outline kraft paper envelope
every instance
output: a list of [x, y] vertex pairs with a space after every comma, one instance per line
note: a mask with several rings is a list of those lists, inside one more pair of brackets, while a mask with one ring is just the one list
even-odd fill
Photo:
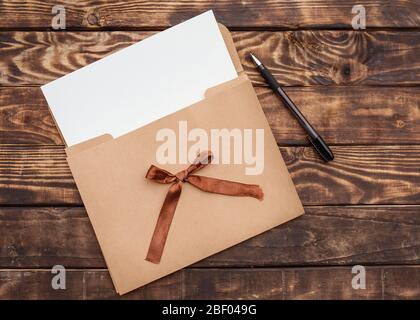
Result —
[[[71, 147], [67, 149], [68, 162], [98, 239], [117, 292], [123, 294], [135, 289], [205, 258], [301, 215], [304, 211], [284, 162], [251, 83], [244, 73], [228, 31], [221, 26], [222, 33], [238, 73], [238, 78], [208, 90], [204, 100], [129, 133], [114, 139], [109, 135], [104, 135]], [[196, 128], [204, 129], [210, 138], [210, 129], [252, 129], [255, 138], [256, 129], [264, 129], [264, 168], [260, 175], [246, 175], [247, 164], [210, 164], [196, 174], [228, 180], [260, 185], [264, 193], [263, 202], [253, 198], [229, 196], [203, 192], [184, 182], [182, 193], [173, 219], [160, 264], [155, 264], [145, 260], [152, 235], [169, 186], [145, 179], [146, 171], [153, 164], [172, 173], [176, 173], [186, 168], [189, 164], [162, 165], [156, 162], [156, 152], [162, 142], [156, 141], [156, 134], [161, 129], [166, 128], [178, 133], [179, 125], [184, 120], [190, 130]]]

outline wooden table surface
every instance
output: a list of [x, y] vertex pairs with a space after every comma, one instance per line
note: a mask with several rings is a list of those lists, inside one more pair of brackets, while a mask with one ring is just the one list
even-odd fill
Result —
[[[117, 298], [91, 226], [66, 161], [63, 143], [50, 115], [39, 86], [212, 7], [218, 19], [230, 29], [243, 64], [255, 87], [262, 105], [306, 211], [304, 216], [202, 261], [122, 297], [126, 299], [172, 298], [177, 299], [215, 298], [250, 299], [420, 299], [420, 0], [373, 1], [369, 0], [217, 1], [116, 1], [59, 1], [66, 9], [67, 30], [54, 33], [51, 27], [52, 9], [57, 1], [35, 0], [20, 1], [4, 0], [0, 2], [0, 299], [65, 299]], [[328, 165], [322, 163], [307, 142], [303, 131], [270, 90], [245, 56], [248, 51], [255, 52], [275, 74], [297, 105], [331, 145], [336, 158]], [[356, 4], [365, 5], [367, 15], [367, 31], [355, 31], [351, 28], [352, 8]], [[52, 290], [52, 265], [63, 265], [67, 268], [66, 290]], [[366, 267], [367, 279], [365, 290], [353, 290], [351, 267], [359, 264]]]

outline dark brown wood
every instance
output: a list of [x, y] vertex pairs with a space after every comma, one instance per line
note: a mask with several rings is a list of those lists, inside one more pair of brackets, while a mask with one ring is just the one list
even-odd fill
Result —
[[395, 299], [399, 300], [404, 299], [414, 299], [419, 300], [420, 294], [420, 268], [417, 266], [413, 268], [389, 268], [385, 269], [383, 274], [384, 284], [384, 299]]
[[[420, 188], [420, 146], [339, 146], [331, 147], [335, 155], [335, 161], [325, 165], [315, 152], [312, 147], [280, 147], [281, 151], [301, 199], [305, 205], [383, 204], [420, 204], [419, 192]], [[46, 146], [2, 145], [0, 149], [0, 204], [7, 205], [63, 205], [67, 204], [78, 205], [82, 204], [81, 200], [66, 161], [65, 151], [62, 146]]]
[[[419, 110], [420, 88], [415, 87], [403, 88], [367, 87], [343, 87], [319, 86], [315, 87], [292, 87], [285, 89], [304, 114], [330, 144], [411, 144], [420, 143], [420, 115]], [[40, 89], [35, 87], [0, 88], [0, 144], [63, 145], [62, 141], [49, 112], [47, 104]], [[308, 141], [305, 133], [297, 122], [272, 91], [267, 88], [256, 87], [256, 91], [264, 111], [277, 141], [281, 145], [307, 145]]]
[[[281, 84], [288, 86], [329, 85], [419, 85], [420, 81], [419, 31], [400, 32], [394, 31], [370, 31], [366, 32], [348, 31], [323, 31], [267, 32], [232, 32], [239, 55], [248, 74], [256, 85], [264, 85], [263, 81], [247, 57], [249, 52], [254, 52], [270, 68]], [[41, 85], [97, 60], [107, 55], [153, 34], [155, 32], [124, 32], [4, 32], [0, 34], [0, 45], [2, 49], [0, 56], [0, 85], [9, 86]]]
[[[301, 28], [351, 28], [351, 22], [354, 15], [351, 8], [355, 5], [363, 5], [367, 10], [367, 27], [418, 27], [420, 23], [420, 18], [417, 10], [419, 5], [418, 0], [371, 1], [363, 0], [339, 2], [332, 0], [309, 1], [305, 0], [282, 1], [252, 0], [244, 2], [239, 0], [223, 1], [145, 1], [136, 0], [124, 1], [95, 1], [85, 0], [76, 2], [66, 1], [59, 3], [65, 5], [67, 28], [162, 28], [171, 26], [209, 9], [213, 9], [219, 21], [231, 27], [286, 28], [292, 29]], [[21, 3], [11, 0], [4, 0], [0, 9], [0, 28], [51, 28], [52, 8], [58, 3], [51, 0], [44, 1], [38, 0], [32, 0]]]
[[[33, 0], [24, 1], [2, 0], [0, 7], [0, 153], [0, 299], [99, 299], [120, 298], [116, 294], [90, 223], [66, 162], [63, 143], [50, 115], [39, 86], [86, 65], [155, 33], [209, 9], [214, 9], [217, 19], [230, 28], [240, 57], [247, 73], [255, 86], [263, 108], [305, 207], [306, 215], [224, 251], [122, 297], [128, 299], [420, 299], [420, 114], [419, 110], [420, 60], [420, 0], [368, 1], [307, 0], [271, 1], [266, 0], [198, 1], [83, 0], [62, 2]], [[255, 53], [272, 71], [291, 97], [332, 147], [337, 159], [328, 165], [322, 163], [306, 141], [304, 132], [272, 93], [246, 57], [250, 51]], [[55, 263], [67, 266], [67, 290], [52, 290], [50, 269]], [[66, 31], [51, 33], [52, 7], [62, 3], [66, 9]], [[367, 290], [353, 290], [351, 266], [357, 264], [367, 265]], [[356, 4], [365, 6], [367, 15], [367, 32], [353, 31], [351, 25], [353, 17], [352, 8]]]
[[0, 144], [12, 144], [16, 143], [29, 144], [43, 144], [47, 145], [52, 144], [62, 145], [63, 142], [49, 111], [47, 103], [40, 89], [33, 87], [20, 88], [16, 87], [0, 88]]
[[254, 52], [269, 69], [283, 86], [334, 85], [415, 85], [419, 83], [419, 77], [420, 59], [417, 53], [420, 46], [418, 32], [402, 32], [384, 31], [368, 32], [346, 31], [297, 31], [293, 32], [239, 32], [233, 33], [233, 38], [246, 71], [256, 85], [265, 85], [265, 82], [256, 71], [255, 67], [247, 57], [250, 52]]
[[336, 159], [328, 164], [323, 163], [312, 147], [298, 148], [280, 148], [302, 202], [307, 205], [340, 204], [418, 204], [420, 200], [419, 194], [420, 188], [420, 171], [418, 170], [420, 158], [420, 146], [341, 146], [332, 148]]
[[[290, 222], [197, 263], [192, 267], [261, 267], [313, 265], [396, 264], [418, 264], [420, 260], [420, 206], [352, 206], [348, 207], [305, 207], [305, 215]], [[58, 264], [71, 268], [106, 268], [105, 264], [94, 233], [84, 208], [0, 208], [0, 233], [2, 237], [2, 244], [0, 248], [0, 268], [43, 268]]]
[[[352, 267], [341, 267], [337, 268], [310, 268], [288, 269], [284, 271], [285, 282], [287, 287], [284, 298], [287, 299], [304, 300], [311, 299], [317, 300], [334, 299], [383, 299], [382, 291], [386, 288], [382, 278], [385, 268], [375, 267], [366, 267], [366, 289], [354, 289], [352, 286], [352, 280], [355, 275], [352, 271]], [[416, 272], [411, 272], [408, 276], [412, 276]], [[398, 269], [405, 270], [403, 266]], [[393, 283], [388, 284], [393, 286]]]
[[52, 266], [47, 270], [38, 270], [34, 269], [22, 270], [0, 270], [0, 300], [7, 299], [28, 299], [32, 300], [47, 299], [104, 299], [109, 298], [116, 299], [120, 298], [125, 299], [178, 299], [182, 297], [182, 272], [176, 273], [151, 284], [141, 289], [121, 297], [116, 293], [108, 272], [107, 270], [70, 270], [66, 271], [66, 290], [54, 290], [51, 285], [52, 278], [56, 275], [51, 273]]
[[[185, 269], [150, 284], [121, 297], [115, 293], [108, 272], [104, 270], [66, 270], [66, 290], [52, 290], [51, 281], [53, 275], [50, 270], [0, 270], [0, 299], [153, 299], [276, 299], [387, 299], [395, 297], [387, 294], [391, 292], [402, 293], [412, 299], [420, 299], [420, 289], [415, 284], [420, 281], [419, 266], [411, 267], [366, 267], [366, 289], [354, 290], [351, 284], [354, 276], [351, 267], [319, 268], [255, 269]], [[399, 277], [390, 277], [391, 274]]]
[[52, 205], [55, 204], [82, 204], [81, 199], [68, 166], [65, 153], [63, 147], [47, 146], [42, 148], [27, 146], [16, 147], [10, 146], [2, 146], [0, 149], [0, 204], [4, 205], [9, 203], [13, 203], [17, 205], [27, 205], [31, 203]]

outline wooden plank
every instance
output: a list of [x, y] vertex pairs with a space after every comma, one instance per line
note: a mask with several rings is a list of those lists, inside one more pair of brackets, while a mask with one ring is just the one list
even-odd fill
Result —
[[403, 32], [384, 31], [368, 32], [346, 31], [299, 31], [295, 32], [238, 32], [233, 34], [233, 38], [246, 71], [256, 85], [265, 85], [265, 81], [260, 77], [251, 61], [247, 57], [249, 52], [253, 52], [260, 58], [282, 85], [287, 86], [332, 85], [413, 85], [419, 84], [419, 77], [420, 59], [417, 53], [420, 47], [418, 32]]
[[[131, 0], [122, 2], [115, 0], [99, 1], [83, 0], [76, 3], [68, 0], [59, 2], [66, 7], [66, 28], [139, 28], [168, 27], [183, 21], [206, 10], [213, 9], [219, 21], [229, 26], [238, 28], [251, 27], [263, 27], [295, 29], [300, 28], [351, 28], [351, 22], [353, 18], [352, 7], [356, 5], [362, 5], [366, 8], [367, 18], [366, 23], [368, 27], [419, 27], [418, 0], [371, 1], [365, 0], [352, 0], [341, 2], [330, 0], [311, 1], [307, 0], [279, 1], [257, 0], [241, 1], [237, 0], [225, 1], [149, 1]], [[18, 3], [12, 0], [4, 0], [0, 9], [1, 20], [0, 28], [51, 28], [52, 8], [58, 3], [51, 0], [44, 1], [38, 0], [32, 0]]]
[[326, 300], [335, 299], [339, 300], [346, 299], [356, 300], [373, 299], [382, 299], [383, 282], [382, 281], [383, 268], [377, 267], [366, 267], [366, 289], [359, 289], [357, 290], [352, 287], [352, 279], [356, 275], [352, 273], [352, 267], [341, 267], [337, 268], [326, 268], [320, 269], [315, 268], [287, 269], [284, 273], [287, 288], [285, 294], [285, 299], [304, 300]]
[[384, 299], [394, 299], [403, 300], [414, 299], [418, 300], [420, 296], [420, 268], [389, 268], [385, 270], [383, 276], [385, 286], [384, 295]]
[[[411, 299], [420, 299], [420, 290], [414, 285], [420, 281], [420, 266], [406, 267], [381, 267], [366, 267], [366, 289], [353, 289], [351, 282], [354, 275], [351, 271], [351, 267], [307, 268], [273, 269], [184, 269], [167, 277], [120, 297], [114, 291], [108, 272], [104, 270], [66, 270], [66, 290], [53, 290], [51, 286], [51, 280], [54, 275], [48, 270], [0, 270], [0, 299], [236, 299], [377, 299], [389, 298], [388, 293], [396, 292]], [[384, 281], [383, 274], [400, 274], [400, 280], [397, 284], [392, 278]]]
[[63, 147], [48, 146], [39, 148], [30, 146], [24, 146], [18, 147], [10, 146], [0, 147], [0, 204], [4, 204], [13, 203], [18, 205], [33, 204], [69, 204], [78, 205], [83, 204], [68, 166], [65, 153]]
[[29, 87], [21, 88], [16, 87], [14, 88], [0, 88], [0, 143], [5, 144], [44, 144], [64, 144], [49, 111], [47, 103], [40, 89], [40, 88]]
[[[420, 206], [363, 206], [337, 207], [306, 207], [304, 216], [290, 222], [208, 258], [194, 265], [196, 267], [251, 267], [320, 265], [389, 264], [418, 264], [420, 260]], [[105, 263], [92, 228], [84, 208], [0, 208], [0, 233], [2, 237], [0, 249], [0, 268], [35, 268], [50, 267], [57, 264], [72, 268], [106, 268]]]
[[[102, 299], [109, 298], [116, 299], [121, 298], [116, 293], [107, 270], [72, 270], [66, 271], [66, 290], [54, 290], [51, 285], [51, 281], [54, 276], [50, 270], [0, 270], [0, 300], [9, 299], [29, 300], [52, 299]], [[182, 271], [162, 279], [134, 292], [122, 297], [124, 299], [177, 299], [181, 298], [181, 281]]]
[[[393, 87], [343, 87], [317, 86], [315, 87], [292, 87], [285, 89], [304, 114], [330, 144], [411, 144], [420, 143], [420, 116], [418, 102], [420, 98], [420, 88], [414, 87], [403, 88]], [[29, 144], [46, 145], [50, 144], [63, 145], [62, 140], [49, 113], [47, 104], [40, 89], [35, 87], [8, 87], [0, 89], [0, 144]], [[306, 135], [297, 122], [274, 94], [267, 88], [257, 87], [256, 91], [277, 142], [282, 145], [308, 145]]]
[[[420, 145], [411, 146], [338, 146], [332, 147], [335, 157], [333, 162], [326, 164], [321, 161], [312, 147], [280, 147], [281, 152], [290, 172], [302, 202], [306, 205], [382, 204], [420, 204], [420, 170]], [[62, 146], [41, 146], [5, 145], [0, 147], [0, 204], [7, 205], [81, 205], [82, 203], [66, 161], [65, 153]]]
[[[348, 31], [329, 31], [261, 32], [232, 32], [239, 55], [248, 74], [257, 86], [265, 83], [247, 57], [249, 52], [254, 52], [267, 65], [282, 84], [286, 86], [331, 85], [419, 85], [420, 81], [419, 31], [402, 32], [392, 31], [370, 31], [366, 32]], [[4, 32], [0, 34], [0, 45], [2, 49], [0, 56], [0, 85], [7, 86], [41, 85], [53, 80], [153, 34], [155, 32], [119, 32]]]

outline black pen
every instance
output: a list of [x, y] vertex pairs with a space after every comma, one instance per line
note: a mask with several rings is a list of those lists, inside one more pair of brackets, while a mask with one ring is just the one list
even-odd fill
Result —
[[322, 138], [307, 120], [304, 116], [288, 96], [267, 68], [251, 53], [250, 55], [257, 68], [272, 90], [278, 94], [282, 100], [297, 119], [302, 126], [308, 134], [308, 139], [320, 155], [324, 161], [328, 162], [334, 159], [334, 155], [328, 146]]

